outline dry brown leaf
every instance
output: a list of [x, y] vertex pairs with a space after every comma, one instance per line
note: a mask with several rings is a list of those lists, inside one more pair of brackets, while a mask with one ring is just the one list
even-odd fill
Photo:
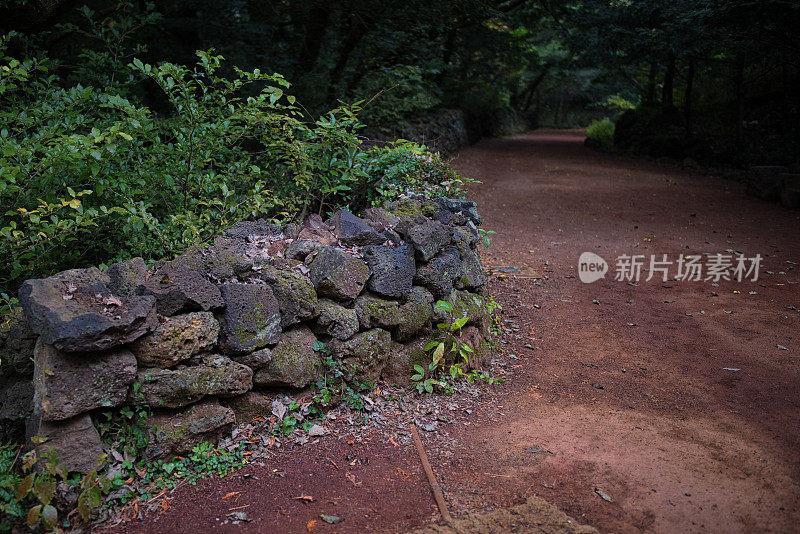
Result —
[[103, 303], [107, 305], [122, 306], [122, 303], [120, 299], [115, 296], [111, 295], [109, 295], [103, 299]]
[[232, 492], [228, 493], [224, 496], [223, 495], [222, 500], [227, 500], [241, 493], [242, 492]]
[[311, 496], [307, 495], [302, 495], [294, 498], [297, 500], [299, 500], [305, 502], [313, 502], [314, 500], [315, 499]]
[[352, 473], [348, 473], [347, 472], [346, 477], [355, 487], [360, 487], [362, 484], [362, 482], [357, 482], [355, 477]]
[[309, 520], [306, 526], [308, 532], [310, 533], [312, 530], [316, 525], [317, 521], [316, 519]]

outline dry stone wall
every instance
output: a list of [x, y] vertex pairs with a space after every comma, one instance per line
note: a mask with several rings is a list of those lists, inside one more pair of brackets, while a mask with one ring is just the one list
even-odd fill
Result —
[[27, 437], [42, 436], [71, 470], [86, 471], [103, 448], [90, 415], [122, 405], [148, 405], [153, 411], [148, 457], [187, 453], [197, 442], [215, 439], [239, 418], [270, 413], [259, 394], [267, 388], [305, 388], [320, 376], [321, 341], [332, 357], [340, 361], [348, 379], [408, 384], [413, 364], [425, 361], [424, 345], [435, 335], [435, 323], [449, 319], [433, 306], [438, 298], [454, 305], [453, 318], [469, 317], [463, 334], [477, 354], [472, 363], [479, 365], [486, 354], [487, 320], [483, 298], [484, 276], [476, 250], [480, 220], [475, 203], [457, 199], [411, 198], [368, 209], [360, 217], [342, 210], [326, 221], [314, 214], [301, 225], [276, 226], [263, 221], [241, 222], [226, 231], [208, 248], [195, 247], [174, 260], [158, 262], [148, 269], [141, 257], [112, 265], [104, 272], [96, 268], [65, 271], [45, 279], [26, 280], [19, 292], [21, 308], [0, 327], [0, 420], [7, 435], [25, 423]]

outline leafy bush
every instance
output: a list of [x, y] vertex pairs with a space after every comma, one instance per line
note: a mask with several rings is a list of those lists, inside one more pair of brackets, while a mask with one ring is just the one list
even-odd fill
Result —
[[422, 194], [433, 197], [440, 196], [463, 196], [465, 191], [460, 187], [466, 183], [474, 181], [460, 176], [443, 161], [440, 156], [415, 143], [403, 139], [386, 146], [374, 148], [367, 153], [364, 161], [366, 176], [352, 198], [356, 208], [376, 205], [382, 202], [393, 200], [404, 194], [413, 193]]
[[59, 270], [141, 256], [151, 260], [176, 255], [195, 243], [206, 241], [237, 220], [263, 217], [285, 222], [359, 202], [369, 204], [407, 192], [425, 192], [427, 180], [438, 183], [437, 192], [457, 187], [458, 179], [439, 159], [408, 143], [382, 149], [363, 149], [355, 132], [361, 127], [358, 106], [340, 106], [311, 123], [305, 120], [283, 76], [233, 68], [233, 77], [220, 76], [223, 58], [210, 52], [197, 51], [198, 63], [192, 68], [171, 63], [153, 66], [134, 59], [129, 66], [132, 79], [153, 83], [162, 91], [167, 116], [120, 94], [136, 92], [112, 83], [106, 89], [66, 84], [56, 73], [57, 63], [46, 58], [8, 58], [5, 37], [0, 46], [0, 254], [9, 260], [0, 263], [0, 291], [7, 306], [18, 285], [27, 278], [45, 276]]
[[587, 143], [593, 146], [609, 150], [614, 146], [614, 138], [615, 124], [608, 118], [604, 118], [601, 120], [594, 120], [586, 129]]
[[0, 446], [0, 531], [5, 531], [10, 530], [12, 525], [10, 520], [24, 518], [27, 512], [20, 503], [16, 500], [17, 486], [23, 478], [20, 472], [14, 469], [16, 463], [19, 455], [19, 447], [10, 443], [2, 443]]

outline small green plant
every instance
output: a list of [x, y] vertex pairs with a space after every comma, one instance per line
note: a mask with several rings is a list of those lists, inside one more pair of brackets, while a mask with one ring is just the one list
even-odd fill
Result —
[[443, 196], [463, 198], [466, 193], [464, 185], [479, 182], [459, 175], [442, 160], [440, 156], [419, 144], [403, 140], [399, 140], [386, 146], [374, 148], [366, 153], [363, 161], [366, 172], [366, 177], [356, 190], [353, 199], [354, 207], [371, 206], [396, 199], [401, 195], [413, 193], [432, 197]]
[[496, 234], [496, 231], [486, 230], [482, 228], [478, 228], [478, 234], [480, 240], [487, 249], [490, 245], [490, 236]]
[[21, 446], [10, 443], [0, 444], [0, 531], [6, 531], [11, 529], [12, 525], [11, 521], [23, 518], [27, 512], [16, 497], [18, 485], [22, 479], [20, 472], [14, 468], [20, 455]]
[[[45, 452], [40, 458], [36, 450], [29, 452], [22, 456], [21, 471], [25, 476], [17, 483], [15, 499], [18, 505], [27, 510], [25, 522], [31, 528], [39, 525], [46, 530], [54, 530], [58, 524], [59, 512], [53, 503], [59, 479], [69, 484], [77, 484], [80, 490], [76, 509], [80, 517], [85, 521], [89, 519], [91, 512], [101, 504], [103, 494], [107, 493], [111, 485], [109, 480], [95, 470], [79, 478], [70, 478], [66, 467], [58, 461], [58, 455], [51, 447], [47, 447]], [[98, 465], [102, 467], [106, 461], [103, 453], [98, 459]], [[39, 470], [33, 468], [40, 463]]]
[[436, 324], [440, 334], [439, 338], [425, 345], [425, 351], [431, 354], [431, 361], [428, 367], [429, 374], [421, 365], [414, 365], [415, 374], [410, 378], [417, 383], [417, 389], [419, 393], [432, 393], [436, 387], [445, 389], [446, 383], [442, 380], [436, 378], [437, 370], [448, 362], [450, 362], [447, 372], [453, 381], [466, 374], [462, 367], [469, 364], [469, 359], [474, 351], [468, 344], [461, 339], [461, 331], [468, 321], [469, 317], [452, 318], [453, 306], [448, 302], [440, 300], [434, 305], [435, 309], [443, 310], [449, 314], [449, 320]]
[[[132, 459], [138, 457], [148, 445], [148, 429], [147, 420], [151, 411], [145, 406], [126, 406], [114, 411], [108, 411], [96, 416], [94, 422], [103, 442], [107, 449], [112, 449]], [[123, 468], [129, 470], [132, 466], [131, 461], [127, 460]], [[134, 392], [138, 389], [134, 383]]]
[[314, 350], [322, 353], [322, 361], [318, 364], [322, 370], [320, 378], [314, 384], [315, 393], [314, 400], [320, 411], [338, 402], [343, 402], [356, 411], [364, 411], [364, 404], [362, 393], [373, 389], [373, 385], [365, 382], [349, 382], [346, 378], [346, 374], [341, 362], [331, 355], [322, 341], [317, 341], [314, 346]]
[[608, 118], [604, 118], [601, 120], [594, 120], [586, 129], [586, 133], [587, 137], [594, 145], [607, 150], [613, 149], [614, 141], [615, 124]]
[[[480, 380], [491, 384], [503, 383], [504, 379], [492, 377], [488, 372], [474, 369], [467, 372], [463, 369], [469, 365], [471, 359], [474, 354], [474, 349], [461, 338], [462, 329], [469, 321], [469, 317], [453, 318], [454, 306], [446, 301], [440, 300], [433, 306], [449, 314], [448, 320], [442, 322], [436, 325], [440, 336], [425, 346], [425, 351], [431, 355], [431, 361], [426, 368], [418, 364], [413, 365], [414, 373], [411, 377], [412, 381], [416, 382], [416, 388], [419, 393], [432, 393], [438, 389], [447, 395], [453, 392], [453, 383], [462, 378], [466, 379], [470, 384]], [[500, 305], [492, 299], [487, 297], [484, 302], [485, 313], [494, 319], [497, 310], [501, 309]]]
[[173, 488], [179, 484], [186, 483], [194, 485], [201, 479], [210, 476], [224, 476], [233, 470], [242, 467], [247, 461], [246, 454], [248, 446], [244, 441], [231, 450], [217, 448], [209, 442], [204, 442], [192, 448], [188, 456], [184, 458], [176, 457], [171, 460], [157, 460], [144, 466], [144, 475], [141, 480], [141, 486], [138, 491], [138, 497], [144, 501], [148, 501], [163, 491]]

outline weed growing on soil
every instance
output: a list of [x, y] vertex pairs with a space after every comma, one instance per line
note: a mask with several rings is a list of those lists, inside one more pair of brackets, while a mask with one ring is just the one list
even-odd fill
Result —
[[[14, 459], [8, 464], [9, 451], [20, 449], [5, 445], [1, 455], [3, 459], [0, 477], [3, 481], [2, 507], [8, 514], [8, 523], [4, 522], [0, 525], [0, 529], [8, 529], [12, 527], [12, 521], [24, 518], [27, 526], [33, 529], [39, 527], [47, 531], [58, 530], [59, 514], [55, 501], [59, 484], [64, 483], [78, 492], [76, 510], [81, 519], [87, 521], [92, 511], [99, 506], [103, 495], [109, 491], [111, 483], [107, 477], [98, 474], [98, 469], [82, 476], [70, 476], [65, 465], [59, 462], [57, 453], [50, 447], [40, 458], [35, 450], [22, 455], [19, 471], [13, 471], [19, 452], [15, 454]], [[105, 464], [105, 454], [97, 458], [98, 467]], [[61, 524], [67, 529], [71, 524], [65, 519]], [[38, 463], [40, 468], [35, 469]], [[14, 492], [10, 491], [13, 486]]]
[[[446, 301], [438, 300], [434, 307], [449, 313], [449, 320], [436, 324], [441, 336], [426, 345], [424, 350], [431, 355], [431, 361], [426, 370], [423, 366], [417, 364], [413, 366], [415, 373], [411, 378], [415, 382], [418, 393], [432, 393], [437, 390], [450, 395], [453, 391], [453, 383], [462, 378], [466, 379], [470, 383], [483, 380], [490, 384], [501, 383], [502, 379], [492, 377], [488, 372], [475, 369], [468, 372], [464, 371], [464, 367], [469, 365], [470, 359], [474, 354], [474, 349], [461, 338], [463, 327], [471, 320], [467, 316], [456, 319], [453, 318], [453, 306]], [[487, 300], [486, 311], [491, 316], [499, 306], [492, 300]]]

